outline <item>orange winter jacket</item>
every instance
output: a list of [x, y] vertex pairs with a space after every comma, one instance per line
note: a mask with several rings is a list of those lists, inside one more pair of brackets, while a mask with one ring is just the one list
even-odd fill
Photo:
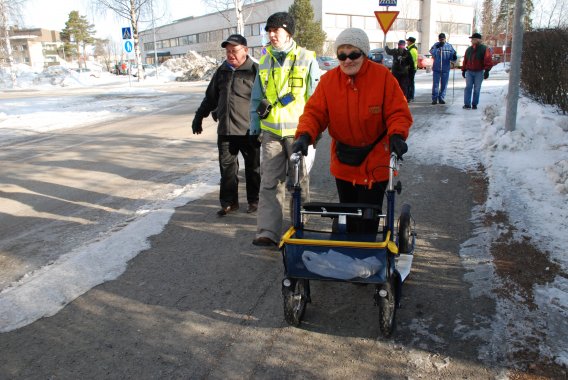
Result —
[[[375, 182], [388, 181], [388, 167], [390, 158], [389, 145], [389, 137], [394, 134], [399, 134], [406, 139], [413, 120], [406, 100], [397, 81], [385, 66], [366, 59], [361, 68], [354, 78], [346, 75], [337, 67], [323, 75], [314, 93], [308, 101], [300, 118], [296, 133], [296, 138], [303, 134], [309, 134], [313, 143], [317, 135], [327, 128], [332, 139], [331, 149], [330, 172], [335, 177], [355, 184], [371, 186]], [[374, 147], [360, 166], [356, 167], [341, 163], [337, 158], [335, 152], [336, 141], [353, 146], [363, 146], [371, 144], [387, 129], [387, 133]]]

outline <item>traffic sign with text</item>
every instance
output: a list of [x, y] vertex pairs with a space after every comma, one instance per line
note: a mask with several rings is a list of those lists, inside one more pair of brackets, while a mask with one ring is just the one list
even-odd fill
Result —
[[379, 6], [397, 6], [397, 0], [379, 0]]

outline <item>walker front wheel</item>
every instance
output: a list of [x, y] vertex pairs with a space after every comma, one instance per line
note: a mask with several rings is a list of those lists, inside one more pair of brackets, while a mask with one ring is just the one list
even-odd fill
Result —
[[309, 281], [302, 279], [284, 279], [282, 288], [284, 312], [284, 316], [287, 323], [294, 326], [299, 326], [304, 315], [307, 303], [310, 302], [310, 298]]
[[394, 276], [391, 276], [388, 281], [381, 285], [377, 285], [375, 297], [376, 302], [379, 307], [379, 323], [381, 332], [385, 338], [389, 338], [393, 333], [395, 326], [396, 305], [395, 298]]

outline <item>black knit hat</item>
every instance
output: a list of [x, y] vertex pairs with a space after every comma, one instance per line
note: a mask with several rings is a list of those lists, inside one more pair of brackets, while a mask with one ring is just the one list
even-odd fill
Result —
[[271, 28], [282, 28], [287, 31], [291, 35], [293, 35], [295, 31], [295, 22], [288, 12], [278, 12], [271, 15], [267, 20], [265, 28], [265, 31], [267, 31]]

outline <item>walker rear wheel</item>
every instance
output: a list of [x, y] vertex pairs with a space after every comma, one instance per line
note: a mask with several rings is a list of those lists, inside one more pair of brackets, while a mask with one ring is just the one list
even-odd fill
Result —
[[404, 204], [402, 207], [401, 214], [399, 219], [398, 236], [398, 249], [399, 253], [409, 253], [411, 244], [412, 234], [411, 218], [410, 209], [410, 205]]

